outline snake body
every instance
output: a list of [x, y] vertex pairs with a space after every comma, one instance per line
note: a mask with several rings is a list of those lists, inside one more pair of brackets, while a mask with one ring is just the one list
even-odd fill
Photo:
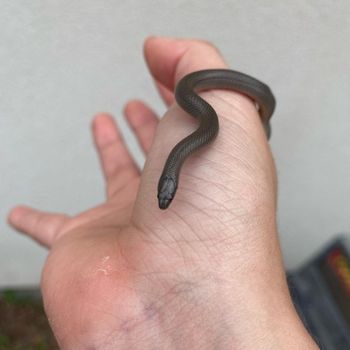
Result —
[[178, 186], [180, 171], [185, 160], [195, 151], [203, 146], [207, 145], [215, 139], [219, 130], [219, 123], [217, 115], [213, 107], [209, 104], [196, 93], [199, 91], [213, 89], [229, 89], [246, 95], [252, 99], [258, 106], [260, 116], [268, 138], [270, 135], [270, 127], [269, 120], [273, 113], [275, 106], [275, 99], [269, 87], [258, 80], [250, 76], [236, 71], [225, 69], [210, 69], [193, 72], [187, 75], [180, 80], [177, 85], [175, 91], [175, 95], [176, 101], [180, 107], [200, 122], [198, 129], [178, 143], [171, 151], [167, 159], [158, 183], [158, 203], [160, 209], [167, 209], [175, 195]]

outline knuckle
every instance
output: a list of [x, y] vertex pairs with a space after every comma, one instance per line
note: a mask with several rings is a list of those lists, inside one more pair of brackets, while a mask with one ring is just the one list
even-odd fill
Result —
[[201, 48], [206, 49], [213, 51], [219, 55], [221, 55], [221, 53], [217, 47], [211, 42], [207, 40], [203, 39], [196, 39], [194, 44]]

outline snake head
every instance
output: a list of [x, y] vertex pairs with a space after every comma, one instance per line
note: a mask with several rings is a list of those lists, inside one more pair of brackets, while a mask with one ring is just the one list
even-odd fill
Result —
[[166, 177], [161, 177], [158, 186], [158, 193], [157, 197], [158, 197], [159, 208], [162, 209], [167, 209], [169, 206], [171, 202], [174, 197], [177, 187], [176, 182], [174, 179], [168, 176], [164, 176]]

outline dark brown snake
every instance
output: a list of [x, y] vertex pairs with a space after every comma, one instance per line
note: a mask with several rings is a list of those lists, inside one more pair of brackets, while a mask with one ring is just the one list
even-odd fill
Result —
[[219, 124], [218, 117], [214, 109], [203, 99], [195, 92], [212, 89], [229, 89], [246, 95], [252, 99], [257, 104], [259, 113], [268, 139], [271, 131], [269, 121], [274, 111], [275, 105], [275, 99], [269, 87], [258, 80], [250, 76], [236, 71], [225, 69], [211, 69], [193, 72], [187, 75], [178, 82], [175, 92], [175, 97], [178, 104], [188, 113], [199, 120], [199, 128], [182, 140], [173, 148], [168, 157], [158, 183], [158, 200], [160, 209], [167, 209], [175, 195], [178, 186], [180, 170], [185, 160], [195, 151], [201, 147], [207, 145], [215, 139], [219, 130]]

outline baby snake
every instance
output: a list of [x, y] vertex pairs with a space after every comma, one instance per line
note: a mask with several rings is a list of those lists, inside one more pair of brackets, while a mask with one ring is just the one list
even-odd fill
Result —
[[187, 75], [180, 80], [177, 85], [175, 91], [175, 97], [178, 104], [188, 113], [199, 120], [199, 127], [191, 134], [179, 142], [171, 151], [167, 159], [158, 183], [158, 201], [160, 209], [167, 209], [175, 195], [178, 186], [180, 170], [185, 160], [195, 151], [201, 147], [206, 145], [213, 141], [217, 135], [219, 130], [219, 124], [217, 115], [212, 106], [199, 96], [196, 92], [204, 90], [215, 89], [229, 89], [246, 95], [252, 99], [257, 104], [259, 113], [268, 139], [271, 131], [269, 121], [273, 113], [275, 106], [275, 99], [269, 87], [258, 80], [250, 76], [236, 71], [225, 69], [210, 69], [193, 72]]

